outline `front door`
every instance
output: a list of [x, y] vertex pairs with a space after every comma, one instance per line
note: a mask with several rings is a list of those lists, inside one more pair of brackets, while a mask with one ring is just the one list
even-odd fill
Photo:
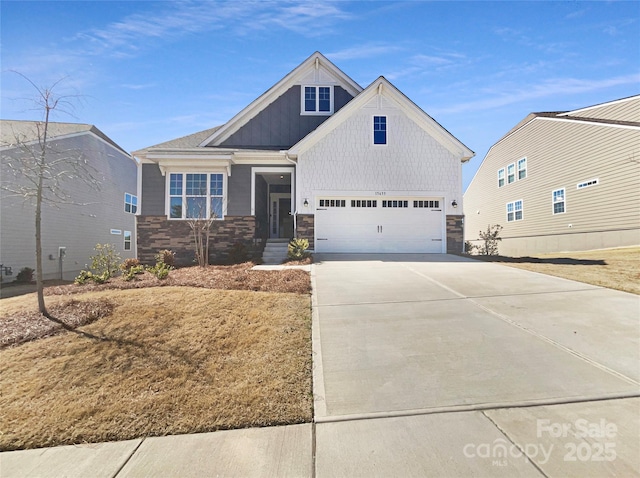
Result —
[[291, 214], [291, 199], [290, 194], [280, 193], [272, 193], [270, 196], [270, 238], [293, 238], [293, 217]]

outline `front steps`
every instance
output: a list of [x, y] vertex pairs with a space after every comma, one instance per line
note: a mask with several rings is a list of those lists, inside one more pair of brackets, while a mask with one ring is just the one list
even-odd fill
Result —
[[279, 238], [275, 239], [268, 239], [262, 256], [263, 264], [268, 265], [272, 265], [281, 264], [287, 257], [289, 239], [283, 238]]

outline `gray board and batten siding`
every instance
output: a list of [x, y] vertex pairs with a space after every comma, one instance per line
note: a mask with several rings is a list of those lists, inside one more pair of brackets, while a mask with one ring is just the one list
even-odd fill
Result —
[[[278, 150], [288, 149], [297, 143], [330, 117], [329, 115], [301, 115], [301, 86], [297, 85], [292, 87], [279, 97], [227, 139], [221, 143], [219, 147], [236, 148]], [[341, 87], [336, 85], [334, 89], [334, 114], [354, 97]]]
[[[595, 122], [536, 118], [492, 147], [465, 194], [465, 240], [478, 241], [478, 232], [493, 224], [503, 225], [499, 247], [500, 254], [518, 256], [537, 253], [584, 250], [640, 244], [640, 131], [636, 128], [614, 127]], [[526, 178], [498, 188], [498, 171], [524, 157], [528, 158]], [[523, 200], [523, 220], [507, 222], [506, 203]], [[564, 188], [565, 192], [565, 213], [553, 214], [552, 192]], [[578, 184], [598, 179], [598, 184], [578, 189]]]

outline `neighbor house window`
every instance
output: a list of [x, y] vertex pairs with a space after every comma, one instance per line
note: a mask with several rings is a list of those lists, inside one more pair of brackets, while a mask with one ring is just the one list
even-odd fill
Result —
[[498, 187], [503, 187], [505, 183], [505, 169], [503, 168], [499, 170], [498, 171]]
[[131, 231], [126, 231], [125, 229], [124, 234], [124, 250], [131, 250]]
[[127, 193], [125, 193], [125, 212], [129, 213], [136, 214], [137, 210], [138, 201], [137, 196]]
[[169, 178], [169, 217], [173, 219], [201, 219], [208, 218], [223, 219], [224, 191], [224, 175], [220, 173], [170, 173]]
[[525, 179], [527, 176], [527, 161], [526, 157], [518, 160], [517, 164], [518, 180]]
[[517, 201], [511, 202], [507, 204], [507, 222], [511, 222], [523, 219], [523, 203], [522, 199]]
[[331, 114], [333, 111], [333, 98], [332, 94], [333, 88], [329, 86], [304, 86], [302, 90], [303, 94], [302, 102], [303, 106], [303, 112], [307, 114]]
[[382, 145], [387, 144], [387, 116], [373, 116], [373, 134], [374, 144], [378, 144]]
[[565, 212], [565, 190], [563, 187], [562, 189], [554, 190], [552, 194], [553, 214], [560, 214]]
[[507, 166], [507, 180], [508, 184], [515, 182], [515, 164], [513, 163]]

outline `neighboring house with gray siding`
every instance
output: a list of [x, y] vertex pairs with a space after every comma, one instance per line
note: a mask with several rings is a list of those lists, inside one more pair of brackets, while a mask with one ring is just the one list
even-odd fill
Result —
[[157, 249], [170, 248], [176, 252], [178, 262], [186, 264], [194, 261], [188, 219], [213, 216], [221, 222], [215, 224], [211, 255], [213, 260], [222, 260], [235, 243], [263, 243], [268, 239], [307, 238], [315, 252], [462, 252], [462, 194], [461, 165], [474, 155], [470, 150], [381, 76], [363, 89], [321, 54], [316, 52], [224, 125], [143, 149], [132, 154], [141, 162], [141, 213], [138, 218], [138, 251], [141, 261], [151, 261]]
[[[62, 188], [69, 197], [63, 201], [45, 202], [42, 213], [43, 269], [45, 279], [73, 279], [89, 263], [96, 244], [112, 243], [123, 258], [135, 257], [135, 215], [138, 209], [137, 186], [137, 165], [130, 155], [93, 125], [50, 122], [48, 133], [48, 161], [62, 161], [62, 167], [71, 172], [61, 184]], [[35, 268], [35, 208], [33, 202], [11, 194], [3, 189], [1, 193], [0, 238], [0, 264], [12, 268], [13, 276], [3, 276], [3, 281], [12, 280], [23, 267]], [[1, 141], [0, 145], [2, 184], [14, 186], [25, 180], [13, 171], [20, 165], [15, 159], [32, 151], [39, 152], [39, 131], [43, 122], [1, 120], [0, 125]], [[86, 162], [85, 171], [93, 176], [99, 185], [98, 189], [79, 179], [70, 165], [78, 162]]]
[[503, 255], [518, 256], [540, 253], [587, 250], [640, 244], [640, 96], [634, 96], [572, 111], [530, 114], [490, 149], [464, 195], [466, 215], [465, 222], [465, 239], [477, 244], [480, 230], [486, 230], [488, 225], [499, 224], [503, 226], [499, 251]]

